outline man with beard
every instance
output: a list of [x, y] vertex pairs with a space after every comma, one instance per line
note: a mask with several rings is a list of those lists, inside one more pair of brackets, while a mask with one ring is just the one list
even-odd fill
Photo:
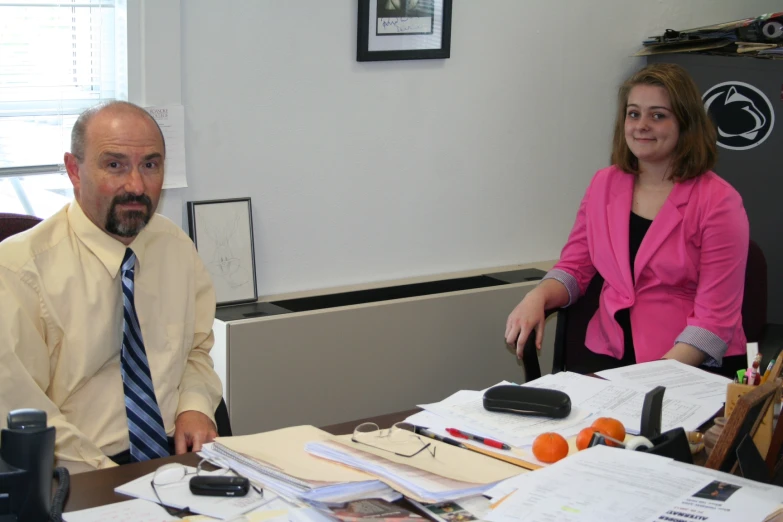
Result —
[[113, 102], [84, 111], [73, 128], [70, 152], [63, 158], [76, 200], [35, 227], [0, 243], [0, 420], [4, 428], [8, 412], [21, 407], [45, 410], [50, 425], [56, 427], [56, 463], [77, 472], [198, 450], [216, 435], [214, 415], [223, 391], [210, 359], [215, 301], [213, 285], [189, 237], [173, 223], [155, 212], [160, 198], [164, 174], [165, 144], [159, 126], [145, 110], [127, 102]]

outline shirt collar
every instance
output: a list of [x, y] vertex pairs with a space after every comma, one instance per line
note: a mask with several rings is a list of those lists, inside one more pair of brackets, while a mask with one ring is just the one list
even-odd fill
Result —
[[89, 219], [75, 199], [69, 206], [67, 213], [69, 223], [76, 236], [84, 243], [87, 248], [95, 254], [105, 267], [113, 279], [116, 277], [119, 271], [127, 248], [131, 248], [136, 255], [139, 268], [143, 263], [146, 247], [146, 227], [139, 233], [131, 244], [127, 246], [108, 234]]

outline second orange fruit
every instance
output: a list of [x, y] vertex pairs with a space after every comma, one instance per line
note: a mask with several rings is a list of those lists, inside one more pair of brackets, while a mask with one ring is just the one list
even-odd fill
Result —
[[547, 463], [555, 463], [568, 455], [569, 449], [567, 441], [559, 434], [550, 432], [539, 435], [533, 442], [532, 451], [535, 457], [542, 462]]
[[589, 445], [592, 439], [593, 435], [597, 430], [593, 427], [588, 427], [581, 430], [578, 435], [576, 439], [576, 446], [579, 451], [586, 449]]

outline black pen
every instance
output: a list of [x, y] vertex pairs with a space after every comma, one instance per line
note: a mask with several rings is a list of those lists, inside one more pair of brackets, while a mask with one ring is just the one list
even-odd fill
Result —
[[462, 443], [453, 439], [446, 437], [442, 436], [432, 432], [425, 428], [417, 426], [413, 426], [415, 433], [442, 442], [465, 449], [469, 449]]

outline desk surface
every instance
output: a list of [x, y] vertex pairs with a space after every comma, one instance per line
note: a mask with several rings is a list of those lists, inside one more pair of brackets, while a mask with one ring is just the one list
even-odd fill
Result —
[[[167, 463], [176, 462], [194, 466], [200, 461], [200, 457], [193, 453], [160, 459], [74, 475], [71, 478], [71, 491], [63, 511], [75, 511], [128, 500], [129, 497], [115, 493], [114, 489], [119, 486], [141, 476], [152, 472], [160, 466]], [[388, 427], [397, 422], [401, 421], [419, 411], [419, 408], [322, 427], [324, 431], [336, 435], [352, 433], [355, 426], [363, 422], [374, 422], [382, 427]], [[703, 465], [705, 460], [704, 451], [693, 459], [696, 464]]]
[[[163, 464], [177, 462], [192, 466], [196, 466], [200, 460], [197, 454], [189, 453], [188, 454], [132, 464], [101, 470], [73, 475], [71, 479], [71, 490], [64, 511], [76, 511], [113, 503], [129, 500], [129, 497], [115, 493], [115, 488], [134, 479], [154, 471]], [[362, 422], [374, 422], [383, 428], [403, 420], [419, 410], [413, 409], [405, 411], [323, 427], [323, 430], [336, 435], [352, 433], [355, 426]]]

